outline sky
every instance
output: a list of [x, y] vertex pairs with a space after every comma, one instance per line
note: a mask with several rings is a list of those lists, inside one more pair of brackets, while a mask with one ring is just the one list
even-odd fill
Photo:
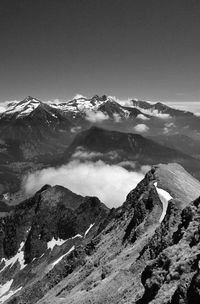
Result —
[[156, 101], [196, 101], [200, 101], [200, 41], [199, 37], [200, 21], [200, 0], [194, 0], [37, 0], [0, 0], [0, 60], [0, 101], [11, 100], [21, 100], [29, 95], [42, 100], [68, 100], [78, 93], [88, 96], [108, 94], [116, 96], [121, 99], [136, 97], [140, 99]]

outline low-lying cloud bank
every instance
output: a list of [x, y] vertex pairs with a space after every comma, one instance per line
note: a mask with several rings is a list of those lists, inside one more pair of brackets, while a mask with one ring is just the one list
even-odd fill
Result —
[[128, 193], [137, 185], [139, 181], [143, 179], [144, 175], [149, 168], [149, 167], [141, 168], [141, 172], [131, 172], [118, 165], [108, 165], [102, 161], [92, 162], [89, 161], [82, 163], [78, 160], [75, 160], [59, 168], [50, 168], [35, 172], [27, 176], [24, 180], [23, 186], [28, 194], [33, 194], [45, 184], [56, 185], [61, 185], [78, 194], [85, 196], [87, 195], [92, 196], [96, 196], [109, 207], [116, 207], [121, 205], [125, 200]]

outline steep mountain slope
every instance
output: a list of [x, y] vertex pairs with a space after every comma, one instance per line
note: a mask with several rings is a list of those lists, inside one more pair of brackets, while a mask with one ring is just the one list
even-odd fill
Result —
[[[114, 119], [126, 119], [130, 118], [137, 117], [137, 115], [141, 114], [140, 110], [132, 108], [125, 107], [121, 105], [117, 102], [111, 97], [107, 97], [106, 95], [100, 96], [96, 95], [91, 98], [79, 97], [81, 98], [74, 99], [70, 101], [65, 103], [61, 103], [57, 105], [51, 103], [51, 107], [58, 108], [63, 111], [67, 114], [72, 113], [76, 119], [78, 115], [82, 115], [82, 118], [84, 118], [88, 119], [87, 115], [90, 112], [96, 113], [101, 112], [105, 114], [107, 118]], [[148, 118], [148, 114], [146, 117]]]
[[43, 103], [36, 99], [29, 96], [21, 102], [17, 102], [10, 104], [5, 112], [0, 114], [0, 193], [4, 192], [14, 192], [20, 189], [21, 180], [26, 172], [38, 168], [47, 166], [54, 159], [60, 155], [68, 145], [71, 140], [71, 129], [73, 125], [60, 111], [51, 107], [47, 104]]
[[188, 117], [194, 116], [193, 113], [192, 113], [188, 111], [184, 111], [177, 109], [175, 109], [167, 105], [160, 102], [154, 103], [150, 103], [145, 101], [133, 100], [132, 101], [132, 105], [137, 108], [145, 110], [149, 110], [152, 114], [152, 116], [154, 111], [157, 111], [158, 113], [167, 114], [173, 117], [176, 116], [176, 117], [181, 116], [190, 116]]
[[169, 133], [172, 134], [177, 134], [177, 133], [190, 136], [190, 137], [198, 139], [199, 137], [200, 126], [199, 125], [199, 117], [195, 115], [195, 114], [188, 111], [178, 110], [180, 109], [175, 109], [165, 104], [159, 102], [157, 103], [148, 103], [150, 102], [132, 100], [132, 106], [136, 108], [142, 112], [148, 115], [158, 117], [162, 117], [167, 119], [166, 122], [165, 126], [162, 131], [163, 132], [156, 132], [156, 134], [162, 134], [164, 135]]
[[[11, 141], [15, 141], [19, 147], [16, 152], [16, 156], [22, 152], [24, 159], [29, 159], [50, 153], [55, 155], [56, 151], [62, 151], [64, 145], [68, 145], [78, 130], [89, 128], [93, 124], [103, 125], [108, 128], [129, 132], [132, 132], [134, 127], [136, 132], [140, 132], [140, 128], [135, 127], [138, 125], [145, 125], [147, 134], [150, 135], [163, 135], [164, 140], [166, 135], [172, 135], [178, 133], [186, 135], [194, 138], [198, 136], [199, 124], [200, 118], [189, 112], [174, 109], [166, 105], [159, 103], [153, 104], [146, 102], [133, 100], [129, 102], [129, 107], [122, 106], [111, 97], [95, 95], [91, 98], [80, 97], [64, 103], [54, 104], [47, 104], [29, 96], [22, 101], [9, 104], [5, 112], [0, 114], [0, 139], [5, 142], [4, 151], [7, 144], [11, 143]], [[0, 152], [0, 158], [5, 156]]]
[[72, 125], [62, 114], [61, 112], [51, 107], [47, 104], [37, 101], [31, 97], [29, 97], [24, 100], [20, 102], [15, 105], [14, 109], [10, 110], [10, 109], [5, 112], [1, 114], [0, 124], [1, 136], [3, 138], [12, 138], [20, 140], [30, 139], [30, 135], [32, 139], [39, 139], [44, 137], [48, 135], [52, 135], [56, 134], [60, 130], [68, 130]]
[[101, 159], [109, 163], [118, 163], [130, 161], [135, 162], [136, 169], [143, 165], [152, 165], [158, 162], [162, 162], [166, 163], [171, 162], [177, 162], [183, 165], [188, 170], [198, 178], [200, 178], [199, 170], [200, 166], [200, 161], [193, 158], [176, 150], [159, 144], [138, 134], [126, 133], [108, 130], [97, 127], [91, 127], [90, 129], [79, 133], [65, 152], [61, 162], [76, 158], [83, 160], [93, 160], [93, 161]]
[[[96, 95], [91, 98], [81, 97], [77, 97], [67, 102], [56, 104], [51, 104], [39, 101], [39, 100], [30, 96], [19, 102], [13, 102], [8, 105], [6, 111], [0, 114], [0, 193], [13, 192], [19, 190], [20, 184], [24, 175], [33, 170], [44, 168], [57, 164], [63, 153], [69, 146], [77, 134], [81, 131], [88, 129], [93, 125], [110, 130], [114, 130], [125, 133], [135, 133], [158, 137], [158, 142], [174, 150], [178, 150], [195, 158], [199, 159], [198, 147], [199, 147], [200, 118], [189, 112], [177, 110], [163, 104], [159, 103], [154, 104], [143, 101], [132, 100], [125, 104], [129, 106], [124, 106], [118, 102], [112, 97], [104, 95], [100, 96]], [[140, 154], [146, 158], [142, 160], [142, 164], [151, 164], [159, 162], [175, 161], [180, 163], [198, 178], [200, 178], [199, 167], [199, 162], [182, 155], [175, 153], [175, 157], [167, 156], [167, 152], [161, 152], [160, 148], [154, 148], [154, 155], [151, 155], [152, 147], [148, 152], [138, 151], [134, 146], [132, 156], [130, 150], [128, 153], [128, 158], [136, 163], [136, 167], [140, 167], [141, 159]], [[127, 150], [123, 151], [116, 145], [117, 151], [109, 151], [110, 154], [104, 156], [107, 162], [114, 163], [118, 162], [117, 155], [119, 155], [119, 161], [127, 161]], [[188, 139], [186, 145], [184, 145], [184, 139], [185, 135]], [[152, 141], [148, 143], [152, 146]], [[146, 146], [144, 150], [149, 150]], [[169, 149], [165, 150], [170, 153]]]
[[[14, 304], [36, 303], [41, 304], [61, 303], [70, 304], [74, 303], [79, 304], [93, 303], [128, 304], [132, 303], [141, 304], [149, 303], [178, 304], [184, 303], [190, 304], [199, 303], [200, 297], [199, 286], [200, 234], [199, 230], [200, 220], [200, 201], [198, 197], [200, 193], [200, 183], [193, 178], [180, 166], [175, 164], [159, 165], [151, 169], [137, 187], [129, 193], [125, 202], [120, 208], [111, 210], [93, 233], [81, 244], [76, 243], [76, 248], [65, 256], [47, 273], [32, 284], [21, 289], [19, 284], [11, 285], [11, 290], [18, 291], [5, 303]], [[164, 200], [163, 194], [170, 193], [171, 201]]]
[[160, 135], [150, 137], [150, 139], [151, 139], [168, 147], [178, 150], [182, 152], [198, 159], [200, 159], [200, 140], [196, 140], [189, 137], [185, 135], [175, 134], [173, 135], [166, 135], [164, 136]]
[[[1, 297], [5, 293], [8, 282], [12, 285], [11, 289], [15, 291], [27, 285], [33, 284], [51, 270], [52, 270], [67, 253], [75, 248], [74, 246], [82, 242], [91, 228], [95, 229], [106, 216], [108, 212], [108, 208], [104, 205], [95, 197], [83, 197], [74, 193], [67, 189], [60, 186], [51, 187], [46, 185], [31, 198], [21, 203], [14, 207], [9, 207], [5, 204], [1, 206], [1, 212], [0, 225], [1, 229], [0, 240], [0, 254], [1, 258], [0, 271], [0, 295]], [[3, 303], [2, 297], [0, 298], [0, 303]]]

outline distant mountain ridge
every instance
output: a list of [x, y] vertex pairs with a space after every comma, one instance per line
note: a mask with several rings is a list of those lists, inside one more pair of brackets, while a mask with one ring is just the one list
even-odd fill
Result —
[[[128, 166], [128, 161], [135, 162], [136, 169], [143, 165], [152, 165], [158, 162], [164, 163], [173, 162], [177, 162], [179, 163], [197, 178], [200, 178], [199, 170], [200, 166], [200, 160], [198, 160], [173, 148], [170, 148], [156, 142], [156, 141], [146, 138], [139, 134], [126, 133], [108, 130], [94, 126], [89, 129], [78, 133], [76, 137], [63, 154], [61, 163], [71, 160], [77, 155], [76, 151], [81, 160], [81, 153], [85, 152], [84, 159], [88, 153], [88, 160], [102, 160], [109, 163], [116, 164], [125, 162]], [[90, 153], [94, 151], [92, 159], [90, 159]]]
[[121, 106], [120, 101], [116, 101], [116, 99], [110, 96], [103, 95], [103, 96], [94, 95], [92, 98], [81, 97], [76, 97], [73, 99], [66, 102], [52, 103], [48, 102], [48, 103], [40, 101], [39, 99], [29, 96], [23, 100], [19, 102], [15, 101], [8, 104], [7, 107], [3, 113], [3, 116], [7, 115], [11, 115], [17, 113], [18, 117], [22, 117], [29, 114], [33, 111], [39, 106], [43, 104], [47, 104], [51, 107], [58, 109], [64, 112], [79, 112], [100, 110], [99, 106], [100, 107], [109, 103], [119, 107], [122, 109], [127, 107], [128, 108], [135, 108], [143, 110], [156, 110], [160, 113], [164, 113], [172, 115], [172, 116], [177, 115], [182, 115], [183, 113], [186, 115], [193, 115], [192, 112], [175, 109], [163, 103], [159, 102], [153, 102], [155, 103], [134, 99], [130, 99], [127, 106]]
[[[70, 101], [59, 103], [46, 103], [30, 96], [19, 102], [11, 102], [0, 116], [0, 192], [7, 191], [14, 185], [13, 189], [16, 191], [20, 184], [20, 180], [27, 172], [38, 169], [52, 166], [61, 159], [65, 160], [62, 156], [69, 147], [77, 135], [81, 132], [89, 129], [94, 126], [123, 133], [136, 134], [140, 134], [144, 137], [154, 138], [159, 143], [174, 150], [178, 150], [189, 157], [197, 158], [197, 164], [200, 157], [198, 150], [200, 143], [200, 118], [189, 112], [174, 109], [162, 103], [152, 103], [134, 99], [123, 105], [117, 102], [116, 98], [104, 95], [100, 96], [96, 95], [91, 98], [88, 98], [79, 96]], [[185, 146], [183, 140], [184, 136], [189, 139]], [[166, 152], [166, 161], [169, 159]], [[193, 146], [196, 147], [193, 154]], [[157, 152], [158, 159], [165, 160], [160, 158]], [[178, 133], [180, 137], [176, 136]]]

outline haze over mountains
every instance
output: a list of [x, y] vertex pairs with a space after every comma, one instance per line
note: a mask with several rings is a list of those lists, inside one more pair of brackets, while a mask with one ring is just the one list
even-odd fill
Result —
[[[115, 98], [95, 95], [91, 99], [80, 96], [70, 101], [56, 104], [45, 103], [29, 96], [22, 101], [9, 103], [0, 116], [0, 156], [1, 180], [1, 192], [16, 192], [21, 186], [21, 181], [28, 172], [49, 167], [60, 166], [70, 161], [69, 156], [73, 151], [83, 162], [83, 153], [97, 152], [99, 157], [92, 156], [93, 160], [102, 160], [108, 164], [121, 163], [128, 160], [134, 162], [135, 169], [140, 170], [141, 165], [151, 165], [158, 162], [177, 161], [198, 178], [199, 174], [198, 168], [200, 155], [199, 148], [200, 118], [193, 113], [174, 109], [162, 103], [151, 103], [134, 99], [127, 102], [123, 105], [118, 103]], [[84, 144], [86, 133], [88, 139]], [[115, 140], [109, 140], [114, 136]], [[113, 133], [108, 130], [120, 133]], [[97, 128], [105, 129], [101, 131]], [[104, 152], [104, 156], [99, 155]], [[116, 157], [112, 154], [113, 150]], [[91, 145], [89, 142], [91, 137]]]
[[80, 96], [68, 102], [58, 103], [46, 103], [30, 96], [20, 102], [11, 102], [0, 115], [0, 261], [0, 303], [19, 304], [71, 303], [81, 304], [94, 303], [127, 304], [131, 303], [140, 304], [169, 304], [196, 303], [200, 300], [199, 271], [199, 242], [200, 148], [200, 117], [191, 112], [178, 110], [161, 103], [153, 103], [134, 99], [122, 104], [112, 97], [95, 95], [91, 99]]

